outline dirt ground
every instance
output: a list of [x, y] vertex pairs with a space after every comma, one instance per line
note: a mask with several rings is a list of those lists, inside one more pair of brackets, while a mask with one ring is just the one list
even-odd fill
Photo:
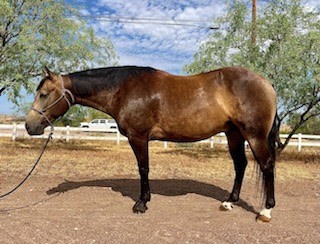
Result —
[[[304, 149], [301, 154], [291, 150], [286, 151], [277, 164], [276, 179], [276, 198], [277, 204], [272, 213], [273, 220], [269, 223], [255, 223], [255, 215], [263, 207], [260, 186], [251, 154], [248, 150], [249, 165], [246, 172], [240, 200], [231, 212], [219, 212], [220, 203], [227, 198], [232, 186], [234, 174], [232, 162], [225, 147], [210, 149], [208, 145], [190, 144], [175, 145], [170, 143], [168, 149], [161, 148], [161, 144], [151, 143], [150, 152], [150, 172], [152, 199], [148, 206], [149, 210], [144, 214], [132, 214], [132, 207], [139, 194], [139, 182], [135, 158], [127, 143], [122, 142], [120, 146], [107, 142], [73, 142], [69, 143], [53, 141], [49, 145], [41, 162], [29, 180], [13, 194], [0, 200], [0, 243], [186, 243], [319, 243], [320, 237], [320, 149]], [[31, 167], [41, 148], [42, 140], [24, 140], [13, 142], [8, 139], [0, 139], [0, 194], [8, 191], [18, 183]]]

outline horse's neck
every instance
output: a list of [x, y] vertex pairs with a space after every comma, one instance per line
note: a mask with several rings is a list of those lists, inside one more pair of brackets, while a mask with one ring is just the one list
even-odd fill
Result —
[[91, 107], [106, 113], [110, 115], [112, 115], [112, 108], [111, 104], [113, 99], [113, 93], [103, 92], [103, 95], [102, 92], [99, 94], [84, 97], [76, 96], [75, 97], [75, 104], [83, 105], [84, 106]]
[[75, 104], [77, 104], [97, 109], [110, 115], [112, 115], [112, 103], [115, 91], [110, 91], [104, 90], [92, 95], [80, 95], [75, 92], [73, 88], [73, 81], [67, 78], [68, 79], [64, 79], [64, 82], [65, 88], [70, 90], [73, 95], [75, 99]]

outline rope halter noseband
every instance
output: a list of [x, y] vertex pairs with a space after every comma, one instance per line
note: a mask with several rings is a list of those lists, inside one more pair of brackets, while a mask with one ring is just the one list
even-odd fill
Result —
[[[54, 126], [45, 113], [46, 111], [54, 106], [63, 99], [67, 102], [69, 108], [74, 104], [75, 100], [73, 95], [71, 91], [65, 88], [64, 85], [61, 74], [60, 76], [59, 74], [59, 78], [61, 85], [62, 89], [61, 90], [61, 96], [51, 104], [47, 106], [41, 110], [39, 110], [33, 107], [31, 109], [37, 112], [44, 117], [51, 127], [51, 132], [53, 132], [54, 128]], [[71, 102], [68, 98], [66, 94], [67, 94], [70, 96], [71, 100]]]

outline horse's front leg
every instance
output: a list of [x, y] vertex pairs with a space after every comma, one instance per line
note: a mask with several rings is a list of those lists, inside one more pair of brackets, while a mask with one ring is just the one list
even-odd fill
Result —
[[146, 139], [142, 139], [135, 137], [131, 138], [129, 138], [129, 142], [133, 150], [137, 160], [138, 164], [141, 181], [141, 185], [140, 187], [141, 193], [140, 198], [135, 204], [133, 207], [133, 212], [136, 213], [143, 213], [148, 209], [146, 205], [147, 202], [150, 201], [151, 197], [149, 185], [148, 172], [149, 174], [149, 165], [148, 144], [148, 140]]

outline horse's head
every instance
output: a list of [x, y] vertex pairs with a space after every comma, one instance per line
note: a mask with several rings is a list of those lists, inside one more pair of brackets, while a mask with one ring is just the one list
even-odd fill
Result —
[[35, 99], [31, 108], [27, 115], [25, 125], [27, 130], [30, 135], [40, 135], [44, 133], [44, 129], [49, 125], [53, 126], [52, 122], [67, 112], [68, 108], [71, 106], [74, 101], [74, 98], [71, 92], [65, 88], [63, 77], [52, 72], [47, 68], [45, 68], [44, 73], [44, 77], [37, 88], [36, 93]]

